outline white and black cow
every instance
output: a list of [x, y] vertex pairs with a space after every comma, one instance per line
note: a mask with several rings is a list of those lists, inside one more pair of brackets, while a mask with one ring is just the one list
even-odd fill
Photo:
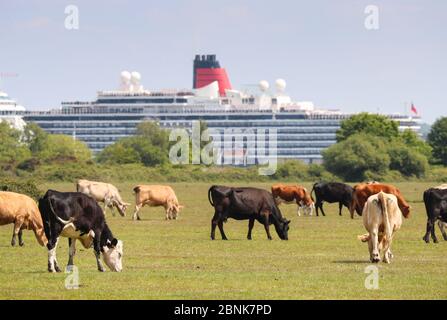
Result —
[[429, 235], [431, 234], [434, 243], [438, 242], [435, 232], [435, 224], [438, 220], [438, 224], [444, 239], [447, 241], [447, 234], [444, 228], [447, 224], [447, 189], [431, 188], [424, 192], [424, 196], [423, 196], [427, 214], [427, 223], [426, 232], [423, 239], [426, 243], [429, 243]]
[[60, 192], [52, 190], [48, 190], [44, 196], [39, 201], [39, 208], [43, 221], [45, 234], [48, 239], [48, 272], [60, 272], [57, 262], [56, 255], [56, 249], [60, 236], [69, 238], [69, 257], [68, 266], [73, 266], [73, 258], [76, 250], [75, 247], [76, 240], [79, 240], [85, 248], [89, 248], [93, 245], [94, 250], [97, 263], [98, 270], [102, 272], [104, 271], [100, 258], [101, 252], [104, 261], [111, 271], [120, 272], [122, 269], [123, 241], [115, 239], [111, 231], [106, 223], [103, 212], [101, 208], [94, 199], [84, 194], [76, 192]]

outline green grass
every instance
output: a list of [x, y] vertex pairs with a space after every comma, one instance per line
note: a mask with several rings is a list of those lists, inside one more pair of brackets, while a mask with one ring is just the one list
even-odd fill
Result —
[[[179, 183], [173, 185], [180, 202], [186, 206], [178, 221], [165, 221], [163, 208], [143, 208], [141, 221], [131, 221], [132, 207], [125, 218], [108, 214], [107, 220], [115, 235], [124, 241], [124, 271], [120, 273], [101, 273], [97, 271], [93, 251], [82, 249], [79, 243], [75, 263], [80, 269], [80, 289], [68, 291], [64, 286], [66, 274], [51, 274], [47, 272], [47, 249], [39, 247], [31, 231], [24, 232], [25, 246], [12, 248], [9, 244], [13, 225], [0, 227], [0, 299], [7, 299], [447, 299], [447, 283], [445, 279], [447, 260], [447, 246], [437, 229], [440, 244], [426, 244], [421, 240], [425, 230], [426, 215], [422, 201], [422, 193], [431, 183], [407, 183], [397, 184], [413, 207], [411, 219], [405, 220], [395, 239], [392, 247], [395, 258], [390, 265], [379, 264], [379, 290], [365, 290], [365, 267], [369, 265], [367, 245], [357, 240], [357, 235], [365, 233], [361, 218], [351, 220], [345, 207], [342, 217], [338, 216], [338, 204], [325, 204], [327, 217], [298, 217], [294, 205], [281, 205], [282, 214], [291, 220], [289, 241], [280, 241], [272, 227], [273, 241], [267, 240], [263, 226], [256, 222], [252, 241], [246, 240], [248, 221], [229, 220], [224, 227], [230, 241], [221, 241], [218, 229], [216, 235], [218, 240], [210, 241], [210, 222], [213, 211], [207, 200], [208, 183]], [[58, 257], [60, 266], [66, 264], [68, 257], [68, 241], [64, 238], [59, 242]], [[132, 183], [116, 183], [126, 201], [133, 202]], [[73, 190], [74, 185], [65, 183], [44, 186], [60, 190]], [[253, 186], [269, 188], [269, 184], [248, 184]]]

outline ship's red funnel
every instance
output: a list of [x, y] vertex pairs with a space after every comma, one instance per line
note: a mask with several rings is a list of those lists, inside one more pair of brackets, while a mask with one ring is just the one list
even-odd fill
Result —
[[219, 63], [216, 59], [216, 55], [210, 55], [204, 56], [196, 55], [194, 62], [194, 70], [193, 87], [194, 89], [199, 88], [206, 86], [215, 81], [219, 82], [218, 83], [219, 89], [219, 94], [223, 97], [226, 89], [231, 89], [231, 85], [227, 74], [225, 69], [220, 67]]

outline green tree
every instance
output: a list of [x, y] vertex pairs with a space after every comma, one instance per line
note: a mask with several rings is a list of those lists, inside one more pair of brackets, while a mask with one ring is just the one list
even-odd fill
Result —
[[28, 146], [33, 155], [43, 151], [47, 147], [48, 141], [48, 133], [47, 133], [35, 123], [28, 123], [25, 128], [23, 134], [23, 140]]
[[433, 157], [435, 161], [444, 165], [447, 166], [447, 117], [441, 117], [434, 123], [428, 136], [428, 142], [433, 149]]
[[115, 143], [108, 146], [101, 151], [97, 156], [97, 161], [100, 163], [119, 164], [140, 163], [141, 159], [139, 153], [134, 149], [127, 147], [121, 140]]
[[121, 164], [132, 163], [141, 163], [146, 166], [153, 166], [162, 165], [168, 162], [169, 144], [169, 136], [167, 132], [163, 130], [154, 122], [143, 122], [137, 126], [136, 136], [126, 137], [105, 148], [97, 157], [97, 161], [101, 163]]
[[150, 144], [154, 146], [158, 146], [162, 150], [168, 150], [169, 146], [169, 135], [166, 130], [162, 130], [156, 122], [145, 121], [141, 123], [137, 126], [136, 135], [143, 137], [149, 140]]
[[355, 134], [362, 133], [370, 135], [382, 137], [388, 140], [399, 137], [398, 122], [391, 120], [385, 116], [381, 115], [365, 113], [361, 113], [353, 116], [343, 121], [339, 130], [337, 131], [336, 136], [338, 142], [344, 141], [351, 136]]
[[364, 134], [353, 134], [344, 141], [334, 144], [323, 152], [324, 166], [330, 172], [343, 178], [348, 181], [361, 181], [367, 178], [366, 173], [373, 172], [378, 175], [382, 175], [386, 173], [390, 164], [390, 158], [386, 150], [386, 139]]
[[423, 155], [428, 159], [430, 159], [432, 154], [432, 148], [429, 144], [419, 137], [417, 133], [410, 129], [407, 129], [400, 133], [400, 139], [406, 146]]
[[427, 171], [429, 167], [427, 157], [415, 150], [403, 144], [397, 144], [390, 148], [389, 149], [388, 153], [391, 159], [390, 164], [390, 169], [398, 171], [405, 176], [415, 176], [419, 178], [424, 176]]
[[74, 161], [85, 162], [91, 160], [92, 156], [91, 151], [85, 143], [81, 141], [75, 140], [70, 136], [66, 135], [61, 135], [52, 134], [48, 135], [42, 150], [37, 153], [37, 157], [41, 159], [46, 162], [63, 161]]
[[15, 166], [20, 162], [30, 157], [31, 154], [25, 143], [21, 142], [21, 132], [13, 128], [6, 122], [0, 120], [0, 165], [3, 170], [10, 169]]

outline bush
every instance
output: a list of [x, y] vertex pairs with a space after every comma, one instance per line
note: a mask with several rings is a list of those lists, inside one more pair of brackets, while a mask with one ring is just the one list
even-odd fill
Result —
[[347, 139], [330, 147], [323, 152], [324, 163], [324, 167], [330, 172], [341, 177], [347, 181], [362, 181], [367, 179], [366, 173], [373, 172], [379, 176], [385, 174], [389, 168], [390, 158], [386, 151], [386, 145], [384, 140], [380, 138], [363, 134], [355, 134]]
[[419, 178], [423, 177], [428, 169], [429, 165], [426, 157], [418, 152], [404, 145], [397, 145], [390, 148], [389, 153], [391, 161], [390, 164], [390, 169], [399, 171], [399, 172], [408, 177], [415, 176]]
[[37, 200], [43, 195], [41, 191], [38, 187], [37, 187], [35, 182], [31, 180], [25, 181], [17, 181], [13, 179], [3, 178], [1, 179], [0, 180], [0, 191], [6, 191], [24, 194], [29, 196], [34, 199]]

